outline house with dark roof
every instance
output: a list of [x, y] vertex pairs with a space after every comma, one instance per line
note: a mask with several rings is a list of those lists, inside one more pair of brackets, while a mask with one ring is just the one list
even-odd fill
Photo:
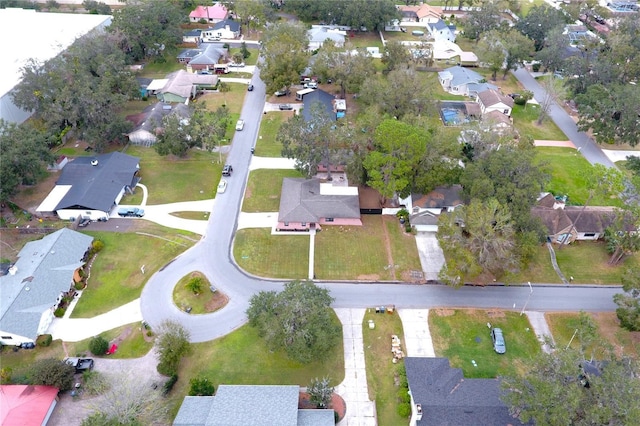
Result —
[[221, 59], [225, 57], [227, 51], [218, 44], [214, 43], [201, 43], [198, 49], [189, 49], [194, 52], [184, 52], [178, 56], [178, 60], [188, 64], [190, 68], [194, 71], [209, 70], [213, 70], [215, 64], [219, 64]]
[[438, 6], [432, 6], [425, 3], [418, 5], [404, 5], [396, 6], [400, 12], [402, 17], [402, 21], [409, 22], [422, 22], [426, 23], [437, 22], [443, 14], [443, 9]]
[[450, 186], [441, 186], [437, 187], [432, 191], [426, 194], [413, 193], [405, 199], [399, 201], [410, 212], [410, 223], [415, 226], [417, 231], [424, 232], [437, 232], [438, 228], [438, 218], [440, 214], [453, 211], [457, 207], [464, 205], [462, 198], [462, 185], [454, 185]]
[[59, 389], [52, 386], [32, 385], [0, 385], [0, 424], [4, 426], [41, 426], [47, 424], [55, 408], [58, 401], [58, 395]]
[[127, 136], [131, 144], [149, 147], [156, 143], [158, 134], [162, 129], [163, 118], [168, 115], [175, 114], [184, 119], [188, 119], [191, 114], [190, 107], [182, 103], [174, 105], [168, 104], [158, 101], [155, 105], [151, 105], [146, 108], [138, 119], [138, 122], [133, 124], [136, 126]]
[[182, 36], [183, 43], [199, 43], [201, 40], [202, 29], [193, 29], [183, 33], [183, 38]]
[[[455, 66], [446, 69], [438, 73], [439, 81], [445, 91], [453, 94], [469, 96], [469, 85], [480, 83], [485, 83], [485, 77], [474, 71], [464, 67], [459, 66]], [[478, 88], [473, 87], [477, 92]]]
[[298, 409], [298, 403], [300, 388], [296, 385], [223, 385], [218, 386], [215, 396], [186, 396], [173, 423], [173, 426], [262, 426], [266, 425], [281, 426], [334, 426], [334, 411], [330, 409]]
[[74, 220], [80, 217], [93, 220], [108, 219], [112, 211], [127, 192], [132, 193], [139, 180], [139, 158], [115, 151], [111, 153], [88, 157], [79, 157], [70, 162], [64, 167], [54, 188], [36, 210], [41, 215], [55, 215], [64, 220]]
[[219, 41], [222, 39], [235, 39], [239, 37], [241, 33], [241, 26], [239, 22], [231, 19], [226, 19], [217, 23], [211, 28], [202, 31], [201, 37], [203, 41], [207, 42], [210, 41]]
[[443, 20], [439, 19], [437, 21], [428, 23], [427, 28], [431, 36], [435, 41], [446, 40], [451, 42], [455, 42], [456, 38], [455, 33], [456, 29], [455, 25], [447, 25]]
[[361, 226], [360, 209], [359, 205], [358, 188], [354, 187], [335, 185], [330, 182], [324, 182], [316, 178], [309, 179], [299, 178], [284, 178], [282, 186], [281, 197], [276, 231], [308, 231], [313, 228], [320, 229], [321, 225], [336, 225]]
[[[320, 89], [316, 89], [303, 95], [303, 104], [302, 115], [305, 121], [310, 121], [312, 118], [312, 104], [319, 103], [325, 107], [332, 121], [335, 121], [337, 117], [334, 101], [336, 98], [331, 94]], [[346, 103], [344, 106], [346, 111]]]
[[19, 253], [17, 262], [10, 267], [7, 275], [0, 276], [0, 286], [2, 293], [0, 300], [0, 345], [18, 345], [28, 342], [34, 342], [40, 334], [45, 334], [54, 317], [54, 312], [64, 295], [72, 291], [72, 286], [81, 280], [79, 272], [83, 267], [87, 259], [87, 254], [94, 238], [70, 229], [64, 228], [39, 240], [28, 242]]
[[520, 421], [509, 413], [509, 408], [501, 399], [500, 381], [496, 379], [469, 379], [464, 377], [461, 369], [451, 368], [448, 358], [408, 357], [404, 359], [411, 398], [412, 415], [409, 425], [422, 426], [477, 425], [508, 426], [523, 425]]
[[494, 89], [488, 89], [477, 94], [477, 101], [480, 106], [482, 113], [486, 114], [492, 111], [497, 111], [507, 116], [510, 116], [515, 101], [510, 97], [502, 94]]
[[[162, 89], [156, 91], [156, 95], [159, 100], [166, 103], [185, 103], [189, 100], [195, 98], [197, 93], [204, 89], [212, 89], [216, 87], [218, 83], [218, 76], [210, 74], [196, 74], [188, 72], [184, 70], [180, 70], [168, 75], [167, 82]], [[189, 65], [196, 70], [194, 62], [200, 57], [195, 57]]]

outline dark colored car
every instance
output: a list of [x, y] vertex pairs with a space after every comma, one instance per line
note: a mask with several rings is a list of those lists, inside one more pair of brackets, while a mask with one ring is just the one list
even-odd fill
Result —
[[135, 208], [120, 208], [117, 212], [119, 216], [124, 217], [143, 217], [145, 213], [143, 209]]
[[254, 86], [253, 84], [249, 84], [248, 87], [247, 91], [248, 89], [248, 91], [252, 91], [254, 90]]
[[94, 360], [90, 358], [85, 358], [69, 357], [64, 359], [64, 363], [71, 365], [75, 368], [76, 373], [82, 373], [85, 371], [92, 370], [94, 366]]
[[231, 165], [230, 164], [226, 164], [223, 168], [222, 173], [223, 176], [231, 176], [233, 169]]
[[25, 349], [34, 349], [35, 347], [35, 343], [33, 342], [23, 342], [20, 346], [20, 348]]
[[78, 224], [78, 227], [85, 227], [92, 221], [88, 218], [82, 218]]
[[279, 107], [280, 110], [291, 110], [294, 108], [289, 104], [280, 104]]
[[496, 353], [501, 354], [506, 353], [506, 346], [502, 330], [499, 328], [491, 328], [491, 337], [494, 349]]
[[291, 93], [289, 92], [291, 91], [282, 89], [280, 90], [275, 92], [274, 95], [277, 97], [283, 96], [287, 96]]

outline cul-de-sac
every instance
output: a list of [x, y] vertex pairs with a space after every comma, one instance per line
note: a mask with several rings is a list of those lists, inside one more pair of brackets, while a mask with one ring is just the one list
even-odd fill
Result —
[[384, 426], [637, 425], [640, 417], [640, 6], [636, 0], [0, 0], [0, 391], [0, 423], [4, 426]]

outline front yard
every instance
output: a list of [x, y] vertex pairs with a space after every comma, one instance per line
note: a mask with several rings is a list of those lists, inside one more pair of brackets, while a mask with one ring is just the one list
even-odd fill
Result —
[[284, 122], [293, 115], [289, 112], [271, 111], [264, 114], [261, 122], [258, 139], [255, 150], [255, 155], [262, 157], [282, 157], [282, 144], [276, 141], [278, 131], [283, 122]]
[[539, 126], [537, 123], [540, 110], [540, 106], [533, 104], [528, 104], [524, 106], [514, 105], [511, 116], [512, 115], [514, 126], [522, 136], [528, 136], [536, 140], [556, 140], [563, 141], [568, 140], [567, 136], [562, 132], [550, 118], [546, 118]]
[[257, 169], [250, 172], [241, 211], [248, 212], [275, 212], [279, 211], [282, 182], [285, 177], [294, 178], [299, 178], [304, 176], [297, 170], [276, 169]]

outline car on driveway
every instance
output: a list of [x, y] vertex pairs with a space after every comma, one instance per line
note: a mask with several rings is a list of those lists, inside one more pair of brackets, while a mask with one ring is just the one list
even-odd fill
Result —
[[82, 373], [86, 371], [92, 370], [94, 366], [94, 360], [90, 358], [69, 357], [64, 359], [64, 363], [71, 365], [75, 368], [75, 373]]
[[291, 93], [290, 92], [289, 90], [282, 89], [280, 90], [275, 92], [274, 94], [276, 97], [287, 96]]
[[117, 212], [119, 216], [124, 217], [143, 217], [145, 213], [143, 209], [135, 208], [120, 208]]
[[502, 330], [499, 328], [491, 328], [491, 337], [493, 345], [494, 351], [499, 354], [503, 354], [506, 353], [506, 346]]
[[315, 81], [311, 81], [307, 83], [305, 83], [303, 87], [309, 89], [317, 89], [318, 87], [318, 83]]
[[243, 119], [239, 119], [236, 124], [235, 129], [237, 131], [242, 131], [245, 123]]
[[225, 176], [231, 176], [233, 169], [231, 165], [229, 164], [225, 164], [224, 168], [223, 166], [222, 175]]
[[292, 105], [288, 104], [280, 104], [279, 107], [279, 109], [284, 111], [285, 110], [291, 110], [293, 109]]
[[78, 224], [78, 227], [84, 227], [88, 226], [91, 221], [91, 219], [87, 218], [82, 218]]
[[221, 194], [225, 192], [227, 188], [227, 182], [225, 179], [221, 179], [217, 187], [217, 193], [219, 193]]

